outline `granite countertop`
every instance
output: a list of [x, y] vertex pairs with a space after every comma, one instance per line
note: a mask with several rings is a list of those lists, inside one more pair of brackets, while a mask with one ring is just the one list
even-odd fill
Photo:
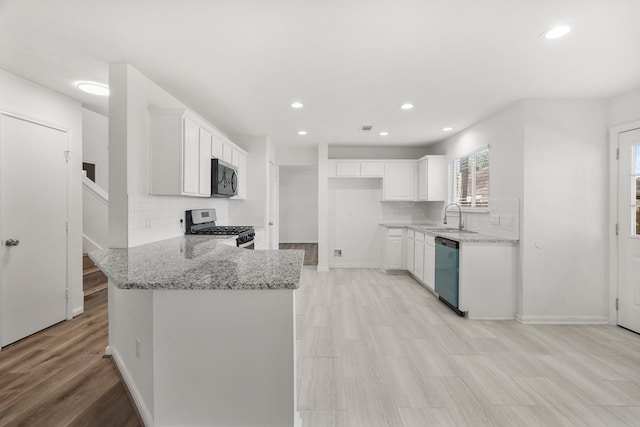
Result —
[[[442, 232], [441, 228], [448, 228], [443, 225], [428, 223], [417, 224], [415, 223], [381, 223], [380, 225], [387, 228], [405, 228], [423, 232], [432, 236], [438, 236], [464, 243], [518, 243], [519, 239], [474, 232], [464, 232], [450, 231]], [[456, 230], [455, 228], [451, 227], [450, 230]]]
[[304, 254], [304, 250], [254, 250], [239, 248], [225, 244], [223, 240], [211, 236], [187, 235], [130, 248], [101, 250], [90, 252], [89, 256], [115, 286], [121, 289], [179, 290], [266, 289], [298, 289]]

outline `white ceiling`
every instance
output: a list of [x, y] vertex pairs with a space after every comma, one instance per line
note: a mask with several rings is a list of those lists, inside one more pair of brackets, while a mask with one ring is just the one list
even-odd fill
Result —
[[[129, 63], [225, 132], [232, 134], [269, 135], [278, 144], [422, 145], [444, 139], [443, 126], [452, 126], [456, 132], [517, 99], [532, 97], [609, 97], [640, 86], [640, 0], [185, 0], [103, 0], [0, 0], [0, 67], [83, 102], [87, 107], [106, 115], [108, 100], [79, 92], [72, 84], [77, 80], [93, 80], [108, 83], [108, 63]], [[549, 41], [538, 36], [554, 24], [570, 22], [573, 31], [565, 38]], [[292, 110], [289, 105], [297, 99], [306, 105], [302, 110]], [[398, 106], [407, 101], [416, 105], [412, 111], [402, 111]], [[360, 125], [374, 125], [372, 133], [359, 132]], [[301, 128], [309, 132], [304, 138], [296, 134]], [[383, 129], [391, 134], [385, 138], [378, 135]]]

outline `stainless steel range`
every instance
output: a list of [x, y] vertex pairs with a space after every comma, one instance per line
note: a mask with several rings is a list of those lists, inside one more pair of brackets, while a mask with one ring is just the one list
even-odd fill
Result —
[[215, 209], [195, 209], [185, 211], [185, 234], [208, 235], [213, 235], [223, 237], [236, 237], [236, 246], [249, 249], [254, 249], [254, 243], [255, 231], [252, 226], [220, 226], [216, 225], [217, 217]]

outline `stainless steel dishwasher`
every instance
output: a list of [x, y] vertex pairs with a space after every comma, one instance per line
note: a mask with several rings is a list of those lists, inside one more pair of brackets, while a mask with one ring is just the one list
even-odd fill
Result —
[[463, 317], [466, 315], [459, 308], [459, 242], [438, 236], [435, 239], [435, 291], [438, 295], [441, 301], [459, 315]]

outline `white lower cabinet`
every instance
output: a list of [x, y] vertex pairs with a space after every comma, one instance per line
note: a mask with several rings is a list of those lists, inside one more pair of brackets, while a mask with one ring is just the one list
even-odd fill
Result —
[[403, 228], [391, 228], [381, 227], [381, 231], [382, 241], [381, 240], [382, 269], [391, 271], [394, 270], [404, 270], [403, 261]]
[[426, 235], [424, 245], [424, 276], [423, 281], [427, 287], [434, 291], [435, 288], [435, 248], [434, 237], [430, 235]]
[[424, 242], [425, 234], [422, 232], [415, 231], [414, 252], [414, 276], [420, 280], [424, 282]]
[[405, 252], [406, 256], [406, 268], [409, 272], [413, 274], [415, 269], [414, 270], [415, 260], [414, 261], [415, 237], [414, 239], [415, 234], [414, 230], [407, 230], [407, 234], [405, 242], [406, 248]]

